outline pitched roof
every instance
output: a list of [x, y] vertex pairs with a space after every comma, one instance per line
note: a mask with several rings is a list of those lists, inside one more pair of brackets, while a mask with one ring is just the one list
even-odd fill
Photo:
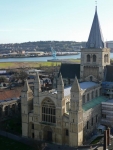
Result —
[[89, 36], [88, 40], [86, 44], [86, 48], [104, 48], [104, 41], [101, 29], [98, 17], [97, 10], [97, 6], [95, 12], [95, 13], [92, 25]]
[[100, 102], [104, 102], [107, 101], [107, 98], [103, 96], [102, 96], [95, 98], [91, 101], [88, 102], [82, 106], [83, 110], [86, 111], [92, 108], [93, 108], [98, 105], [102, 103]]
[[68, 64], [62, 63], [60, 69], [59, 74], [61, 71], [62, 77], [63, 78], [69, 78], [74, 79], [76, 75], [79, 80], [80, 78], [80, 64]]
[[20, 87], [10, 90], [9, 89], [3, 90], [0, 91], [0, 100], [4, 100], [14, 98], [20, 97], [21, 93], [21, 91], [23, 87]]
[[106, 81], [113, 82], [113, 65], [107, 65], [106, 67], [105, 80]]

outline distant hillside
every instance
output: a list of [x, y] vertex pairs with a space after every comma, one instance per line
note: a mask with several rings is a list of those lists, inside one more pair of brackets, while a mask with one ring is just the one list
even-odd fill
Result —
[[56, 51], [63, 51], [61, 52], [70, 51], [75, 51], [79, 49], [81, 48], [79, 47], [85, 47], [86, 42], [82, 42], [68, 41], [36, 41], [38, 42], [34, 42], [18, 43], [4, 44], [0, 44], [0, 53], [6, 53], [12, 51], [12, 52], [15, 51], [25, 51], [23, 50], [28, 51], [42, 51], [47, 52], [51, 51], [51, 47], [50, 49], [51, 45]]

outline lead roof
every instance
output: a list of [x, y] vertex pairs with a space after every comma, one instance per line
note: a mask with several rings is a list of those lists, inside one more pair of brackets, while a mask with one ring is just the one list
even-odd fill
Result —
[[80, 79], [80, 64], [61, 64], [60, 71], [58, 72], [62, 74], [62, 78], [65, 78], [74, 79], [76, 75], [77, 79]]

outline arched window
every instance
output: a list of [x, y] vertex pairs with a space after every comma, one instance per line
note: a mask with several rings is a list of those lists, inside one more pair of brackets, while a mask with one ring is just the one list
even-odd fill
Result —
[[107, 55], [105, 53], [104, 57], [104, 61], [106, 64], [107, 60]]
[[90, 81], [92, 81], [93, 77], [91, 75], [90, 77]]
[[85, 103], [85, 96], [84, 94], [82, 98], [83, 104]]
[[15, 113], [15, 104], [13, 104], [12, 107], [12, 113]]
[[90, 62], [90, 55], [88, 53], [87, 58], [87, 62]]
[[8, 106], [6, 106], [5, 109], [5, 116], [9, 115], [8, 114]]
[[96, 55], [93, 55], [93, 62], [96, 62]]
[[87, 101], [89, 101], [89, 94], [87, 94]]
[[46, 122], [55, 123], [56, 123], [56, 111], [55, 104], [53, 103], [54, 102], [49, 99], [47, 99], [43, 101], [42, 104], [42, 121]]

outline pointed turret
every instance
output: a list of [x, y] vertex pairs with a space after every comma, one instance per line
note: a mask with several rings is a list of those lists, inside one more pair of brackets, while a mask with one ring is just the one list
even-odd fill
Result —
[[101, 29], [99, 22], [97, 11], [97, 5], [96, 8], [95, 13], [92, 25], [89, 36], [88, 40], [86, 44], [86, 48], [96, 48], [94, 49], [99, 48], [104, 48], [105, 47], [104, 42], [104, 41]]
[[71, 92], [80, 92], [81, 91], [78, 81], [76, 76], [73, 84], [71, 88]]
[[41, 92], [41, 87], [40, 80], [38, 72], [37, 72], [35, 77], [34, 84], [34, 90], [38, 91], [36, 92]]
[[64, 89], [64, 84], [61, 73], [60, 72], [57, 85], [57, 89]]
[[22, 92], [31, 92], [31, 90], [28, 83], [27, 79], [26, 78], [24, 85]]
[[60, 72], [57, 84], [57, 89], [58, 99], [60, 99], [60, 101], [63, 97], [64, 99], [64, 84], [61, 73]]

